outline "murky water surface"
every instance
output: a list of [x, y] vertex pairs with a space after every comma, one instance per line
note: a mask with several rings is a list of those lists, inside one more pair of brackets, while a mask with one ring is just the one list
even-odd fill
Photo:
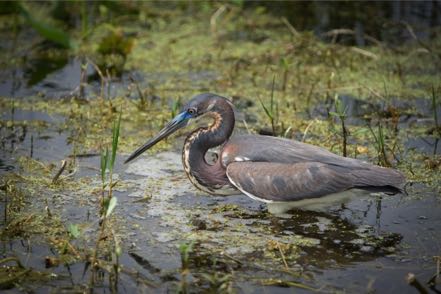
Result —
[[[189, 281], [199, 281], [201, 287], [207, 287], [198, 275], [215, 270], [230, 276], [235, 288], [244, 293], [287, 293], [293, 291], [288, 286], [297, 282], [322, 291], [365, 292], [369, 291], [414, 293], [414, 289], [406, 284], [405, 277], [408, 272], [414, 273], [421, 282], [426, 282], [434, 274], [435, 264], [433, 257], [441, 252], [441, 203], [439, 196], [423, 185], [407, 186], [408, 195], [388, 197], [380, 195], [356, 199], [344, 206], [331, 207], [327, 213], [296, 210], [280, 216], [270, 215], [265, 206], [243, 195], [227, 197], [214, 197], [196, 191], [183, 173], [179, 149], [145, 156], [128, 165], [120, 164], [127, 155], [119, 154], [115, 171], [122, 184], [116, 186], [115, 193], [119, 203], [116, 209], [117, 236], [121, 239], [124, 250], [119, 262], [137, 275], [121, 275], [120, 292], [132, 293], [136, 289], [152, 289], [139, 281], [145, 278], [154, 283], [162, 293], [176, 288], [180, 277], [181, 258], [178, 248], [184, 242], [194, 242], [194, 249], [190, 256], [190, 270]], [[71, 154], [71, 147], [67, 142], [67, 134], [58, 131], [56, 126], [63, 118], [50, 116], [45, 113], [17, 110], [1, 113], [4, 120], [39, 122], [43, 127], [19, 127], [19, 122], [8, 128], [2, 128], [1, 174], [15, 170], [17, 155], [26, 155], [43, 161], [56, 163]], [[66, 223], [89, 224], [96, 209], [97, 200], [85, 188], [55, 195], [42, 195], [38, 201], [30, 204], [37, 211], [46, 207], [58, 212]], [[34, 237], [28, 239], [2, 240], [2, 256], [16, 256], [28, 267], [45, 272], [45, 258], [56, 254], [41, 240]], [[27, 286], [38, 293], [66, 290], [70, 291], [87, 282], [87, 276], [83, 278], [84, 263], [53, 267], [48, 278]], [[75, 178], [79, 180], [88, 178], [91, 186], [99, 185], [98, 170], [99, 156], [77, 158], [79, 166]], [[15, 288], [9, 292], [19, 291]]]
[[[128, 154], [118, 154], [114, 172], [119, 182], [115, 187], [115, 196], [119, 199], [115, 211], [115, 233], [124, 248], [119, 263], [128, 270], [120, 275], [119, 292], [152, 291], [165, 293], [178, 288], [182, 279], [180, 244], [193, 242], [193, 250], [190, 254], [188, 282], [207, 290], [211, 283], [204, 275], [218, 273], [217, 280], [232, 281], [233, 288], [244, 293], [292, 293], [294, 286], [298, 292], [308, 292], [312, 289], [328, 292], [347, 292], [416, 293], [405, 281], [406, 273], [413, 272], [421, 283], [425, 283], [435, 274], [436, 264], [433, 257], [441, 254], [441, 198], [433, 190], [422, 184], [407, 185], [407, 195], [386, 196], [376, 195], [354, 199], [346, 205], [332, 207], [326, 212], [294, 210], [282, 215], [270, 215], [263, 204], [242, 195], [227, 197], [214, 197], [197, 191], [190, 183], [183, 172], [179, 148], [172, 148], [168, 151], [144, 156], [129, 165], [121, 164]], [[0, 129], [0, 176], [21, 171], [18, 162], [21, 155], [54, 165], [74, 154], [69, 135], [58, 127], [66, 118], [36, 111], [18, 109], [12, 105], [6, 109], [1, 109], [1, 120], [7, 122]], [[65, 224], [78, 224], [89, 239], [74, 241], [92, 246], [98, 225], [97, 216], [100, 157], [93, 153], [77, 158], [77, 170], [71, 177], [74, 181], [85, 183], [78, 188], [54, 193], [49, 189], [25, 203], [30, 212], [42, 213], [57, 212]], [[0, 96], [21, 97], [40, 95], [46, 98], [68, 97], [79, 89], [81, 66], [80, 60], [63, 57], [55, 60], [31, 60], [22, 68], [8, 69], [1, 72]], [[82, 262], [45, 268], [46, 258], [56, 256], [57, 252], [37, 235], [26, 238], [1, 240], [1, 257], [17, 256], [26, 267], [46, 273], [45, 277], [22, 283], [23, 289], [11, 286], [6, 292], [32, 291], [38, 293], [83, 291], [89, 277]], [[392, 98], [387, 105], [366, 102], [343, 94], [341, 100], [348, 116], [347, 125], [364, 126], [374, 113], [388, 117], [399, 111], [397, 127], [401, 130], [433, 123], [434, 111], [428, 99], [417, 99], [412, 103]], [[113, 98], [125, 91], [132, 75], [144, 89], [152, 81], [159, 83], [181, 75], [191, 83], [218, 78], [218, 73], [210, 70], [197, 70], [184, 73], [163, 73], [144, 75], [135, 72], [124, 74], [121, 80], [112, 81], [106, 91], [106, 98]], [[428, 155], [440, 154], [440, 140], [431, 134], [423, 134], [419, 137], [409, 137], [404, 148]], [[93, 68], [89, 67], [86, 74], [88, 83], [85, 89], [85, 97], [100, 92], [100, 85]], [[311, 107], [307, 116], [326, 120], [334, 101]], [[236, 34], [225, 34], [221, 40], [250, 39], [252, 35]], [[6, 223], [5, 203], [0, 203], [0, 226], [3, 230]], [[258, 102], [235, 99], [235, 103], [242, 109]], [[108, 279], [103, 275], [102, 285], [97, 290], [108, 292]], [[257, 120], [247, 112], [244, 116], [249, 123]], [[268, 38], [263, 34], [253, 42], [263, 42]], [[177, 139], [175, 146], [182, 146], [182, 137]], [[436, 114], [441, 118], [441, 107], [437, 107]]]

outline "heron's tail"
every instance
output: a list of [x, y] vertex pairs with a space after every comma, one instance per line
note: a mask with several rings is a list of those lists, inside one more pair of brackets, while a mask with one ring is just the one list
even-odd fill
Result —
[[371, 166], [367, 169], [359, 169], [351, 172], [355, 179], [355, 187], [371, 191], [374, 191], [390, 193], [403, 193], [406, 181], [405, 176], [399, 171], [393, 169], [376, 166]]

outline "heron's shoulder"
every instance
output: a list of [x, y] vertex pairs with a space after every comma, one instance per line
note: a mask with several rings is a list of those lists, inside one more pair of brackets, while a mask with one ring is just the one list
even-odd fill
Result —
[[358, 160], [350, 158], [346, 158], [333, 153], [326, 149], [321, 147], [289, 139], [269, 136], [257, 135], [239, 135], [233, 137], [223, 146], [222, 155], [222, 161], [225, 166], [234, 161], [252, 161], [275, 162], [287, 163], [310, 162], [320, 162], [348, 167], [360, 167], [366, 164]]
[[288, 152], [292, 152], [292, 150], [296, 150], [304, 152], [311, 149], [311, 152], [324, 152], [328, 154], [334, 154], [324, 148], [294, 140], [285, 138], [271, 136], [259, 135], [248, 134], [246, 135], [242, 135], [234, 136], [229, 140], [225, 146], [230, 148], [233, 146], [237, 146], [237, 148], [244, 149], [252, 148], [253, 149], [264, 150], [275, 149], [280, 152], [286, 151]]

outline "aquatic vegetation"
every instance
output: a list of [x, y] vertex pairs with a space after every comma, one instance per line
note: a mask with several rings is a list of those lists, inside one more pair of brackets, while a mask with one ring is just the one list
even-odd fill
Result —
[[374, 132], [370, 126], [369, 127], [370, 130], [373, 137], [374, 137], [376, 149], [377, 151], [378, 163], [379, 165], [388, 167], [391, 166], [391, 165], [388, 159], [388, 155], [386, 154], [385, 137], [383, 127], [380, 122], [378, 125], [378, 129], [377, 133]]
[[[414, 269], [416, 264], [424, 264], [427, 271], [418, 272], [418, 278], [432, 275], [437, 263], [427, 256], [425, 244], [436, 244], [440, 233], [421, 228], [437, 228], [438, 216], [428, 214], [436, 205], [440, 189], [440, 157], [436, 146], [427, 151], [416, 144], [409, 146], [411, 140], [434, 142], [439, 138], [439, 38], [396, 44], [365, 37], [366, 47], [355, 43], [356, 32], [348, 32], [347, 38], [338, 32], [317, 34], [299, 29], [298, 22], [270, 13], [258, 4], [203, 2], [156, 3], [152, 2], [88, 2], [68, 3], [56, 1], [43, 6], [30, 2], [24, 3], [34, 20], [50, 26], [37, 33], [25, 17], [0, 14], [0, 29], [5, 42], [0, 61], [13, 87], [0, 98], [0, 143], [7, 162], [0, 162], [1, 239], [13, 245], [16, 254], [31, 249], [30, 258], [35, 264], [51, 266], [33, 275], [20, 257], [23, 267], [12, 261], [1, 267], [2, 276], [11, 273], [12, 280], [0, 280], [0, 287], [19, 286], [34, 292], [37, 285], [52, 285], [48, 291], [68, 290], [83, 292], [89, 290], [91, 273], [95, 272], [94, 286], [114, 290], [122, 285], [131, 291], [158, 286], [159, 291], [174, 289], [230, 292], [245, 285], [271, 292], [275, 286], [334, 292], [357, 292], [369, 282], [357, 275], [342, 288], [324, 274], [351, 266], [384, 282], [390, 268]], [[362, 200], [328, 214], [296, 212], [281, 218], [267, 214], [265, 208], [243, 197], [211, 198], [192, 189], [180, 170], [180, 159], [174, 139], [159, 144], [137, 163], [122, 168], [116, 158], [116, 151], [123, 156], [141, 144], [175, 114], [188, 97], [208, 91], [232, 97], [237, 107], [237, 132], [260, 132], [270, 125], [272, 135], [285, 136], [327, 148], [333, 152], [384, 165], [393, 165], [407, 174], [409, 195], [403, 199], [385, 198], [381, 207], [387, 218], [374, 216], [379, 201]], [[65, 73], [79, 85], [70, 87], [63, 76], [65, 68], [75, 68]], [[32, 116], [38, 112], [55, 119], [41, 120]], [[60, 147], [40, 154], [41, 146]], [[381, 267], [382, 256], [394, 265]], [[9, 244], [1, 252], [7, 257], [11, 251]], [[419, 235], [410, 237], [403, 227]], [[398, 232], [404, 236], [402, 243], [400, 237], [390, 232]], [[55, 8], [65, 13], [56, 17]], [[74, 280], [65, 279], [71, 271]], [[78, 48], [68, 45], [73, 39]], [[65, 276], [50, 276], [61, 271]], [[378, 228], [376, 219], [384, 221]], [[85, 280], [80, 278], [86, 268]]]
[[47, 23], [41, 19], [37, 19], [34, 14], [29, 11], [22, 2], [17, 2], [10, 5], [16, 5], [23, 16], [30, 25], [33, 28], [42, 36], [47, 39], [60, 45], [66, 48], [75, 49], [78, 45], [69, 35], [68, 33], [53, 25]]
[[[209, 285], [209, 289], [207, 290], [217, 293], [221, 292], [224, 293], [234, 293], [232, 285], [232, 275], [228, 274], [223, 274], [216, 272], [213, 274], [208, 274], [202, 273], [201, 276], [204, 280], [208, 281]], [[216, 267], [216, 264], [214, 264], [214, 267]]]
[[107, 33], [102, 38], [98, 45], [96, 57], [95, 56], [96, 63], [100, 68], [104, 68], [107, 75], [114, 76], [121, 76], [123, 72], [124, 67], [127, 57], [132, 50], [134, 44], [134, 40], [131, 36], [126, 36], [121, 28], [116, 28], [110, 27]]
[[[112, 257], [114, 272], [109, 278], [112, 282], [112, 288], [116, 291], [118, 283], [119, 261], [119, 257], [121, 254], [121, 249], [119, 243], [116, 238], [111, 224], [108, 224], [108, 219], [115, 208], [117, 204], [117, 198], [113, 194], [114, 186], [118, 183], [113, 181], [113, 172], [118, 146], [120, 128], [121, 118], [121, 113], [116, 121], [113, 123], [112, 132], [112, 140], [111, 151], [109, 154], [109, 150], [106, 146], [106, 150], [102, 152], [100, 165], [101, 171], [101, 180], [102, 184], [100, 206], [100, 229], [91, 261], [92, 273], [90, 279], [90, 287], [93, 288], [96, 281], [97, 260], [100, 249], [100, 245], [105, 238], [105, 234], [113, 236], [114, 245], [114, 249]], [[107, 187], [107, 197], [105, 194]]]

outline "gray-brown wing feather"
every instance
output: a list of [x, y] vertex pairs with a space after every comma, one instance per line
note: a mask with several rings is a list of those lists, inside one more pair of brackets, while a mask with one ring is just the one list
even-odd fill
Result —
[[233, 162], [227, 166], [227, 175], [231, 182], [240, 190], [247, 195], [256, 197], [264, 201], [294, 201], [304, 199], [320, 197], [326, 195], [343, 191], [355, 187], [355, 178], [349, 174], [323, 163], [313, 162], [305, 162], [292, 164], [257, 162]]
[[[264, 169], [271, 163], [295, 164], [300, 163], [314, 163], [315, 167], [319, 162], [326, 165], [320, 165], [323, 170], [319, 174], [328, 180], [333, 179], [337, 180], [343, 177], [351, 177], [353, 187], [391, 187], [401, 190], [405, 182], [403, 174], [395, 170], [381, 167], [355, 159], [340, 156], [320, 147], [292, 140], [266, 136], [247, 135], [234, 137], [224, 146], [221, 156], [223, 165], [228, 168], [233, 162], [242, 161], [265, 162], [265, 165], [258, 165]], [[301, 169], [307, 170], [308, 165], [301, 165], [289, 168], [292, 172]], [[327, 183], [332, 187], [340, 183]], [[262, 177], [266, 175], [264, 171], [260, 171]]]
[[227, 166], [230, 162], [234, 162], [236, 157], [244, 157], [251, 161], [268, 162], [293, 163], [313, 161], [311, 162], [320, 162], [351, 167], [359, 167], [367, 164], [355, 159], [343, 157], [335, 154], [323, 148], [309, 144], [283, 138], [269, 136], [253, 135], [242, 135], [231, 138], [224, 146], [222, 156], [223, 163]]

